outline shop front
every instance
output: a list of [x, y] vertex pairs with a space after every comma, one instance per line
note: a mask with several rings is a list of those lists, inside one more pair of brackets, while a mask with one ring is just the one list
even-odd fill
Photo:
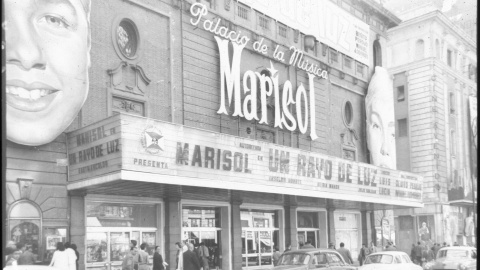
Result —
[[[380, 207], [420, 207], [421, 194], [417, 189], [422, 180], [414, 174], [382, 168], [274, 144], [191, 128], [141, 117], [119, 114], [68, 134], [69, 156], [69, 195], [83, 199], [84, 207], [72, 207], [73, 216], [83, 216], [85, 233], [84, 262], [87, 269], [118, 269], [132, 239], [145, 244], [151, 259], [155, 245], [161, 246], [162, 254], [174, 270], [176, 258], [175, 242], [189, 242], [195, 245], [203, 243], [208, 249], [208, 261], [211, 268], [230, 269], [257, 269], [273, 266], [272, 254], [276, 248], [282, 253], [290, 242], [295, 250], [308, 242], [316, 247], [327, 247], [328, 241], [345, 243], [355, 257], [362, 243], [361, 211], [371, 211]], [[274, 166], [277, 157], [283, 157], [281, 168]]]

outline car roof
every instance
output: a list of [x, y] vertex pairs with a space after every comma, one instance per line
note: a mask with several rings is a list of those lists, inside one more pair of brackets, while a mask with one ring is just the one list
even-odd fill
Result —
[[381, 252], [376, 252], [368, 255], [368, 256], [375, 255], [380, 255], [378, 254], [387, 255], [408, 255], [408, 254], [402, 251], [379, 251]]
[[324, 248], [309, 248], [307, 249], [302, 249], [292, 250], [284, 253], [284, 254], [299, 253], [307, 253], [324, 252], [337, 252], [336, 250]]
[[444, 247], [439, 250], [476, 250], [476, 248], [468, 246], [452, 246], [450, 247]]

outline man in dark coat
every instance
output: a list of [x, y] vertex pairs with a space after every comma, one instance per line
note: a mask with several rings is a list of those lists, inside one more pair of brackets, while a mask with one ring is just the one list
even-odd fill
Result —
[[351, 264], [353, 264], [353, 259], [352, 259], [350, 251], [343, 246], [345, 246], [343, 242], [340, 243], [340, 248], [337, 250], [342, 256], [346, 263]]
[[198, 260], [197, 256], [193, 251], [194, 247], [193, 244], [187, 242], [188, 250], [183, 253], [183, 270], [199, 270], [201, 266]]
[[422, 261], [421, 258], [422, 260], [422, 247], [420, 242], [417, 242], [417, 246], [414, 247], [415, 262], [414, 260], [414, 262], [419, 265], [421, 265]]

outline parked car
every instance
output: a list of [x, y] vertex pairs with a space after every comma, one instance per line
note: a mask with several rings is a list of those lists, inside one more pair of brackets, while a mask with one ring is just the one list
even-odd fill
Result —
[[424, 265], [424, 269], [429, 270], [446, 269], [465, 270], [469, 270], [476, 269], [477, 259], [476, 248], [472, 247], [462, 246], [455, 246], [451, 247], [446, 247], [442, 248], [438, 251], [436, 260], [433, 262], [427, 263]]
[[294, 270], [314, 269], [331, 270], [356, 270], [357, 267], [348, 264], [344, 261], [342, 257], [337, 251], [330, 249], [299, 249], [301, 250], [290, 251], [283, 254], [281, 256], [279, 259], [278, 265], [273, 268], [273, 270], [287, 270], [285, 269]]
[[381, 269], [390, 270], [422, 270], [422, 267], [417, 265], [412, 262], [410, 258], [405, 252], [399, 251], [384, 251], [382, 252], [378, 252], [368, 255], [365, 260], [363, 266], [358, 269], [361, 270], [383, 270]]
[[7, 266], [2, 270], [60, 270], [59, 268], [42, 265], [20, 265], [16, 266], [10, 265], [11, 266]]

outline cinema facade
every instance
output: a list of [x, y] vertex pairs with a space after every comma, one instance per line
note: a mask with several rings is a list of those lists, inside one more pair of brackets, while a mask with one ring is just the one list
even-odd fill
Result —
[[[286, 0], [268, 8], [250, 1], [154, 1], [127, 0], [112, 4], [93, 0], [90, 19], [92, 39], [89, 97], [78, 117], [67, 131], [53, 142], [39, 147], [23, 146], [8, 142], [7, 147], [7, 239], [32, 244], [40, 262], [49, 263], [57, 241], [69, 241], [77, 244], [80, 255], [80, 269], [121, 269], [121, 262], [131, 240], [148, 243], [148, 253], [153, 256], [153, 247], [159, 245], [170, 270], [175, 268], [176, 242], [206, 243], [211, 252], [211, 266], [223, 269], [255, 269], [271, 265], [273, 248], [284, 250], [289, 243], [294, 250], [308, 241], [317, 247], [327, 247], [329, 242], [346, 244], [356, 260], [361, 244], [378, 240], [377, 226], [382, 226], [381, 237], [393, 226], [393, 217], [376, 220], [374, 211], [422, 207], [422, 178], [415, 174], [370, 165], [366, 141], [365, 97], [373, 66], [380, 65], [386, 29], [399, 23], [398, 19], [373, 1], [338, 1], [290, 6]], [[309, 17], [310, 8], [320, 13]]]

